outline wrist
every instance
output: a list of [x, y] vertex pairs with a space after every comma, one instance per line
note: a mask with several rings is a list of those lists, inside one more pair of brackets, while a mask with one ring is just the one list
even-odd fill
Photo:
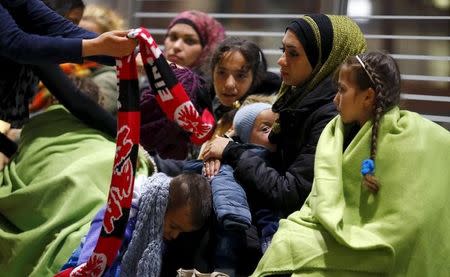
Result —
[[0, 120], [0, 133], [6, 134], [8, 130], [9, 130], [11, 126], [10, 123], [6, 122], [2, 120]]
[[97, 49], [96, 45], [95, 44], [95, 39], [83, 39], [82, 42], [82, 57], [93, 56], [97, 55], [96, 51]]

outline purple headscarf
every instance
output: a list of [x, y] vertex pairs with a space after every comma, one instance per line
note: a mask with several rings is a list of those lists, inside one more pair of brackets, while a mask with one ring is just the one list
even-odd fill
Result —
[[191, 67], [194, 68], [204, 63], [215, 49], [217, 44], [223, 40], [225, 36], [225, 32], [223, 26], [216, 20], [205, 13], [199, 11], [193, 10], [182, 12], [175, 17], [170, 23], [167, 29], [168, 33], [175, 24], [180, 23], [187, 24], [191, 26], [196, 31], [199, 36], [202, 46], [202, 51], [198, 59], [194, 63]]
[[[155, 94], [149, 86], [142, 91], [140, 100], [141, 120], [141, 133], [140, 144], [148, 151], [156, 151], [164, 160], [169, 158], [181, 160], [187, 157], [190, 141], [189, 136], [191, 135], [185, 131], [174, 122], [168, 119], [162, 109], [158, 105]], [[180, 83], [184, 88], [190, 99], [200, 114], [204, 111], [197, 103], [197, 94], [198, 90], [205, 86], [204, 81], [199, 75], [187, 68], [173, 68], [173, 72]]]

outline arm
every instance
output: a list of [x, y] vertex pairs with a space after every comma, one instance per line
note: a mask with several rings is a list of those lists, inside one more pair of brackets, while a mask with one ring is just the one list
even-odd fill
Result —
[[304, 150], [300, 153], [294, 163], [283, 173], [278, 172], [275, 168], [270, 166], [265, 160], [260, 157], [255, 155], [250, 151], [243, 152], [235, 168], [235, 176], [238, 181], [246, 190], [250, 194], [255, 195], [270, 206], [281, 211], [286, 215], [294, 211], [299, 209], [309, 194], [312, 184], [309, 178], [313, 169], [315, 147]]
[[116, 119], [78, 89], [75, 86], [61, 70], [58, 65], [48, 64], [50, 65], [39, 65], [34, 67], [34, 70], [39, 77], [53, 95], [75, 116], [88, 125], [94, 128], [104, 132], [114, 138], [116, 137], [117, 127]]
[[31, 64], [29, 63], [51, 62], [60, 63], [65, 61], [70, 62], [81, 62], [81, 39], [53, 37], [52, 38], [31, 34], [25, 33], [16, 23], [15, 21], [6, 9], [0, 5], [0, 18], [2, 22], [0, 25], [0, 43], [1, 55], [17, 62]]
[[[2, 4], [0, 7], [0, 45], [1, 55], [17, 62], [28, 64], [72, 62], [81, 63], [83, 57], [98, 55], [107, 55], [117, 57], [125, 56], [131, 53], [136, 44], [133, 40], [126, 38], [127, 31], [116, 31], [105, 33], [98, 37], [93, 33], [84, 30], [74, 25], [70, 22], [52, 11], [44, 5], [46, 7], [39, 7], [44, 4], [37, 5], [34, 0], [24, 4], [10, 12]], [[114, 59], [105, 57], [96, 57], [94, 59], [106, 64], [114, 65]], [[31, 13], [28, 19], [29, 12]]]

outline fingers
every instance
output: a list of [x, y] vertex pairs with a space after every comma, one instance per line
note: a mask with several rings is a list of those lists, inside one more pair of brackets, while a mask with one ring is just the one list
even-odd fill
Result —
[[132, 30], [113, 30], [115, 31], [110, 31], [110, 33], [116, 36], [123, 37], [127, 37], [127, 34]]
[[205, 176], [206, 177], [210, 179], [218, 173], [220, 166], [220, 160], [215, 159], [212, 159], [204, 161], [203, 169], [203, 173]]
[[219, 171], [221, 163], [219, 159], [217, 159], [213, 160], [214, 164], [213, 162], [214, 171], [214, 175], [217, 175]]
[[209, 179], [213, 177], [213, 173], [211, 168], [210, 166], [210, 162], [206, 161], [204, 163], [203, 170], [205, 177], [207, 177]]

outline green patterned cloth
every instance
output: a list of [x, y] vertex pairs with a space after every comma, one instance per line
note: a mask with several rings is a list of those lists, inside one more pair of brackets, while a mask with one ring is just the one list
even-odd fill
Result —
[[[277, 100], [274, 104], [274, 110], [276, 111], [282, 108], [297, 107], [302, 98], [309, 92], [315, 88], [318, 84], [335, 71], [338, 66], [349, 56], [363, 53], [366, 49], [366, 41], [359, 27], [349, 17], [341, 16], [327, 15], [331, 22], [333, 31], [332, 36], [320, 29], [311, 17], [305, 16], [300, 19], [306, 21], [314, 31], [315, 38], [319, 53], [319, 60], [311, 75], [311, 79], [304, 84], [300, 90], [296, 89], [295, 90], [283, 83], [278, 94]], [[331, 41], [332, 49], [328, 56], [323, 64], [321, 62], [323, 54], [321, 45], [322, 41]]]
[[450, 203], [448, 199], [450, 194], [450, 132], [415, 113], [404, 111], [395, 108], [382, 117], [380, 124], [375, 173], [381, 184], [380, 191], [375, 196], [361, 185], [362, 177], [360, 173], [361, 162], [368, 157], [370, 152], [371, 122], [366, 122], [343, 153], [344, 133], [344, 126], [339, 116], [330, 122], [324, 130], [320, 138], [316, 154], [315, 177], [312, 191], [301, 210], [280, 221], [280, 226], [270, 246], [260, 262], [253, 276], [265, 276], [275, 274], [288, 273], [296, 276], [449, 276], [450, 268]]
[[[78, 245], [82, 237], [87, 233], [91, 221], [98, 210], [105, 205], [112, 175], [112, 169], [115, 152], [115, 142], [100, 132], [86, 126], [61, 106], [57, 105], [30, 120], [23, 130], [18, 152], [0, 174], [0, 276], [51, 276], [58, 271]], [[139, 172], [147, 175], [151, 170], [141, 158], [142, 167]]]

